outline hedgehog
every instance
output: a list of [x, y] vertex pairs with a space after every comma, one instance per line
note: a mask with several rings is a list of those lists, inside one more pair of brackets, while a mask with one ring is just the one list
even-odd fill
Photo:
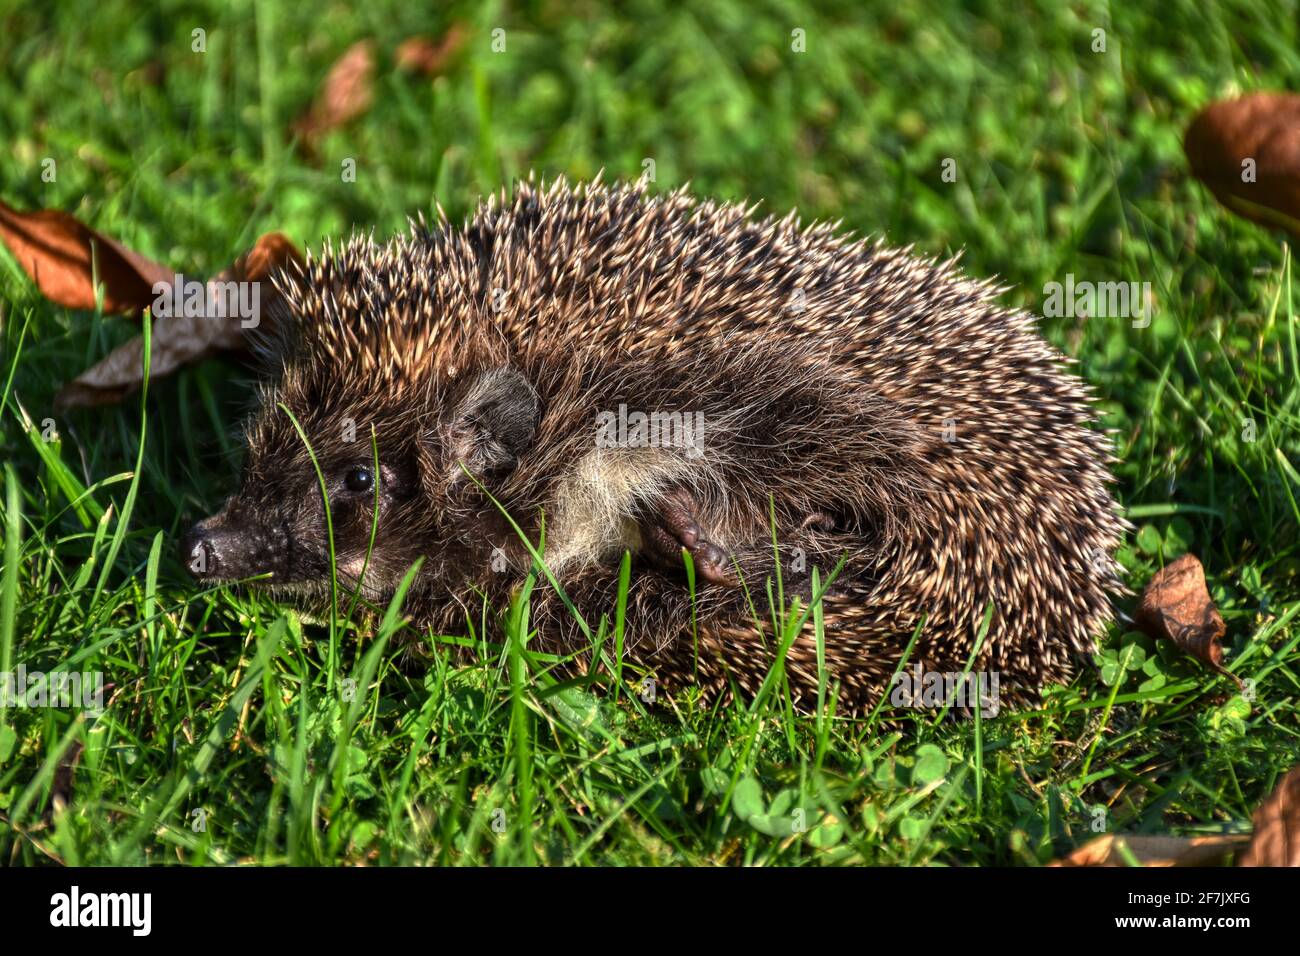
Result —
[[1091, 393], [1025, 312], [998, 304], [1003, 287], [965, 277], [956, 265], [843, 233], [837, 224], [758, 216], [754, 205], [695, 200], [687, 188], [655, 196], [641, 183], [535, 183], [531, 178], [486, 199], [463, 225], [420, 220], [385, 245], [359, 234], [279, 273], [258, 407], [246, 424], [241, 490], [184, 536], [182, 556], [202, 581], [246, 581], [308, 607], [327, 600], [332, 583], [382, 608], [418, 560], [403, 606], [419, 636], [500, 630], [500, 613], [532, 573], [532, 647], [558, 654], [579, 674], [601, 669], [591, 637], [619, 603], [621, 564], [631, 555], [623, 633], [626, 657], [669, 692], [692, 685], [709, 698], [755, 695], [779, 659], [793, 704], [806, 710], [829, 685], [847, 713], [874, 707], [903, 669], [994, 674], [1002, 698], [1031, 702], [1046, 684], [1068, 680], [1113, 616], [1113, 600], [1124, 591], [1114, 553], [1127, 529], [1113, 493], [1111, 438], [1096, 426]]

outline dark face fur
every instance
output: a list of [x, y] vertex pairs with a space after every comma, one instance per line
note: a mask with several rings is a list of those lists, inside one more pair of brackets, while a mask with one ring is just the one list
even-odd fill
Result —
[[493, 368], [466, 375], [458, 385], [429, 392], [423, 402], [396, 415], [356, 396], [350, 402], [336, 383], [290, 380], [268, 396], [248, 428], [248, 452], [240, 491], [219, 512], [192, 527], [182, 543], [183, 557], [197, 579], [216, 582], [256, 578], [280, 594], [313, 597], [326, 593], [330, 577], [330, 536], [320, 481], [305, 443], [280, 403], [292, 409], [315, 453], [329, 503], [339, 584], [378, 601], [389, 595], [418, 557], [429, 559], [425, 575], [477, 577], [490, 566], [495, 548], [507, 542], [488, 513], [485, 491], [510, 472], [533, 440], [540, 412], [536, 391], [520, 373], [508, 368]]

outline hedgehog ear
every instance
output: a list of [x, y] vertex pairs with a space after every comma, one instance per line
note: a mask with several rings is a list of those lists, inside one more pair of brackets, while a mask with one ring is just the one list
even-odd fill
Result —
[[533, 445], [538, 425], [540, 402], [537, 392], [528, 380], [516, 369], [504, 367], [486, 371], [473, 378], [454, 405], [445, 427], [446, 450], [450, 458], [450, 479], [453, 484], [468, 480], [460, 464], [478, 479], [499, 478], [513, 470], [521, 456]]

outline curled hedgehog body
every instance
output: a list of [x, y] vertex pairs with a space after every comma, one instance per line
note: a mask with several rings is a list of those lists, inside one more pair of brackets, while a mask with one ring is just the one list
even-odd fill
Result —
[[[999, 674], [1003, 697], [1026, 699], [1045, 682], [1065, 679], [1111, 617], [1111, 598], [1122, 591], [1113, 554], [1125, 528], [1110, 490], [1110, 441], [1093, 427], [1088, 393], [1025, 313], [999, 306], [996, 286], [962, 277], [953, 266], [838, 235], [830, 224], [802, 228], [795, 218], [754, 220], [751, 207], [693, 201], [685, 192], [650, 199], [638, 186], [570, 186], [561, 181], [488, 200], [463, 227], [420, 228], [383, 246], [358, 237], [280, 278], [285, 303], [269, 353], [277, 368], [250, 423], [243, 487], [222, 512], [194, 527], [185, 544], [215, 580], [269, 572], [272, 588], [316, 601], [329, 577], [328, 539], [314, 466], [282, 404], [292, 410], [312, 444], [328, 489], [339, 580], [382, 605], [416, 557], [425, 559], [406, 606], [419, 626], [454, 634], [504, 606], [533, 561], [519, 534], [537, 543], [564, 598], [545, 581], [533, 598], [539, 645], [590, 666], [575, 610], [591, 627], [615, 610], [621, 554], [635, 555], [624, 630], [627, 652], [670, 689], [695, 682], [711, 693], [755, 693], [777, 653], [764, 583], [779, 569], [785, 596], [810, 596], [812, 568], [833, 579], [823, 596], [826, 666], [847, 710], [867, 708], [879, 698], [923, 618], [911, 661], [933, 672], [961, 672], [970, 662], [988, 607], [992, 615], [972, 668]], [[811, 618], [787, 652], [786, 673], [797, 704], [815, 700], [819, 681]], [[663, 554], [684, 544], [705, 571], [694, 589]]]

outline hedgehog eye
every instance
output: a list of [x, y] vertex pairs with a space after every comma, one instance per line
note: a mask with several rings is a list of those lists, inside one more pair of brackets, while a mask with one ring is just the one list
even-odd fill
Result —
[[344, 484], [348, 491], [360, 494], [373, 491], [374, 485], [374, 476], [372, 468], [368, 466], [355, 466], [348, 470], [344, 479]]

